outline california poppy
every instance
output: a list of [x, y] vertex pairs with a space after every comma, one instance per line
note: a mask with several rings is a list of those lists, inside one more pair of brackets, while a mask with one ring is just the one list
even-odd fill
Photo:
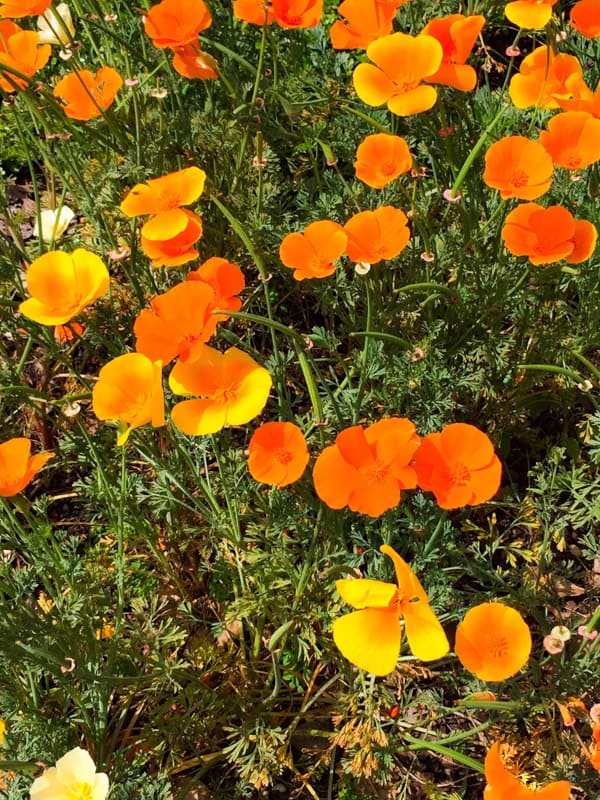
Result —
[[[196, 269], [187, 274], [187, 281], [199, 281], [208, 285], [214, 291], [214, 308], [219, 310], [236, 312], [240, 310], [242, 303], [241, 299], [237, 296], [245, 287], [245, 280], [244, 275], [240, 268], [235, 264], [219, 257], [211, 257]], [[226, 314], [216, 314], [212, 313], [213, 331], [218, 322], [224, 321], [230, 317]]]
[[196, 42], [200, 32], [211, 26], [212, 20], [209, 10], [203, 0], [163, 0], [157, 4], [151, 7], [144, 19], [144, 31], [152, 40], [154, 46], [161, 49], [168, 48], [175, 50]]
[[545, 208], [535, 203], [526, 203], [518, 206], [509, 213], [502, 229], [502, 238], [508, 250], [515, 256], [528, 256], [530, 261], [535, 265], [551, 263], [564, 259], [569, 263], [579, 263], [589, 258], [595, 249], [597, 234], [595, 226], [590, 222], [583, 220], [576, 220], [568, 210], [561, 206], [553, 206]]
[[394, 258], [401, 253], [408, 243], [410, 238], [410, 231], [408, 227], [408, 219], [402, 211], [392, 206], [384, 206], [372, 211], [364, 211], [356, 214], [348, 220], [344, 226], [348, 239], [346, 250], [346, 254], [352, 261], [371, 264]]
[[584, 36], [592, 39], [600, 36], [600, 0], [579, 0], [572, 8], [570, 14], [570, 21], [572, 26], [580, 33]]
[[517, 198], [527, 200], [536, 199], [548, 191], [552, 183], [553, 166], [552, 159], [541, 144], [520, 136], [504, 137], [493, 144], [486, 153], [483, 179], [487, 186], [500, 190], [502, 199]]
[[373, 188], [380, 189], [386, 186], [400, 175], [409, 171], [412, 165], [412, 157], [406, 140], [399, 136], [383, 133], [367, 135], [357, 149], [354, 165], [356, 177]]
[[95, 75], [87, 69], [69, 73], [58, 82], [53, 91], [54, 95], [63, 101], [65, 114], [69, 117], [81, 121], [86, 121], [99, 116], [113, 104], [116, 94], [123, 85], [123, 80], [117, 71], [111, 67], [102, 67]]
[[130, 190], [120, 206], [120, 210], [129, 217], [134, 217], [142, 215], [156, 214], [188, 205], [196, 201], [203, 192], [206, 178], [206, 173], [195, 165], [148, 181], [142, 184], [137, 184]]
[[509, 86], [509, 93], [511, 100], [516, 107], [522, 109], [534, 106], [544, 109], [558, 109], [560, 98], [568, 99], [572, 97], [574, 88], [583, 77], [582, 66], [576, 57], [564, 53], [554, 54], [551, 48], [544, 45], [537, 48], [524, 58], [520, 65], [519, 73], [512, 77]]
[[413, 423], [406, 418], [387, 418], [379, 421], [365, 428], [357, 424], [344, 430], [336, 437], [335, 444], [325, 448], [316, 460], [313, 471], [313, 480], [317, 494], [324, 503], [335, 510], [347, 506], [354, 511], [377, 517], [398, 504], [401, 498], [401, 490], [415, 488], [417, 484], [417, 476], [411, 462], [420, 442]]
[[191, 79], [217, 79], [218, 63], [212, 56], [202, 51], [198, 45], [194, 44], [189, 44], [175, 51], [173, 59], [173, 66], [176, 72], [185, 77]]
[[143, 309], [137, 317], [133, 328], [136, 339], [136, 351], [148, 356], [152, 361], [160, 360], [164, 366], [177, 357], [185, 360], [194, 354], [195, 350], [208, 340], [215, 330], [212, 315], [214, 304], [214, 291], [207, 284], [200, 282], [182, 281], [164, 293], [153, 298], [150, 303], [152, 309]]
[[184, 401], [176, 404], [171, 413], [171, 418], [176, 428], [189, 435], [205, 435], [217, 432], [227, 425], [243, 425], [258, 415], [266, 404], [272, 384], [270, 373], [242, 351], [233, 347], [222, 353], [205, 345], [195, 355], [194, 359], [176, 363], [169, 377], [169, 384], [172, 391], [179, 395], [196, 395], [202, 398]]
[[150, 358], [140, 353], [128, 353], [112, 360], [102, 367], [92, 393], [92, 409], [99, 420], [117, 420], [121, 425], [116, 445], [121, 446], [126, 442], [132, 430], [150, 422], [155, 428], [165, 424], [164, 409], [164, 395], [162, 383], [162, 364], [158, 361], [153, 362]]
[[589, 113], [596, 118], [600, 120], [600, 83], [596, 88], [595, 93], [589, 88], [581, 76], [579, 76], [569, 83], [572, 90], [572, 96], [567, 98], [563, 97], [558, 99], [558, 103], [562, 111], [584, 111]]
[[501, 464], [487, 435], [473, 426], [465, 423], [454, 423], [445, 426], [441, 432], [429, 434], [423, 438], [412, 463], [417, 475], [418, 486], [425, 491], [432, 491], [439, 506], [444, 509], [453, 509], [469, 505], [476, 505], [490, 500], [497, 493], [501, 479]]
[[39, 35], [40, 43], [58, 45], [65, 47], [71, 43], [75, 34], [75, 29], [70, 9], [66, 3], [60, 3], [54, 8], [48, 8], [42, 15], [38, 16], [37, 25]]
[[433, 87], [422, 82], [437, 72], [442, 62], [443, 50], [439, 42], [431, 36], [422, 35], [416, 37], [402, 33], [394, 33], [376, 40], [367, 47], [367, 56], [374, 64], [361, 63], [355, 69], [353, 75], [354, 85], [359, 98], [369, 105], [376, 106], [386, 104], [392, 113], [402, 116], [407, 116], [431, 109], [437, 100], [437, 90]]
[[344, 601], [358, 610], [337, 619], [332, 628], [334, 641], [341, 653], [354, 665], [375, 675], [385, 676], [394, 670], [400, 652], [402, 629], [400, 620], [403, 619], [407, 641], [414, 656], [423, 661], [431, 661], [443, 657], [449, 651], [449, 644], [443, 629], [431, 607], [426, 593], [410, 566], [387, 544], [380, 546], [380, 551], [391, 558], [394, 564], [398, 585], [371, 579], [346, 579], [336, 581], [336, 589]]
[[272, 6], [269, 0], [234, 0], [233, 5], [233, 14], [236, 18], [246, 22], [258, 25], [271, 24], [274, 17]]
[[521, 28], [532, 29], [540, 29], [545, 27], [552, 17], [552, 7], [557, 0], [516, 0], [513, 2], [509, 2], [505, 7], [505, 15], [511, 22]]
[[505, 766], [501, 754], [501, 746], [499, 742], [494, 742], [487, 754], [485, 760], [485, 768], [486, 786], [484, 790], [484, 800], [570, 800], [572, 783], [566, 781], [554, 781], [539, 789], [529, 789]]
[[48, 798], [90, 798], [90, 800], [105, 800], [109, 790], [109, 779], [105, 773], [97, 773], [95, 764], [88, 752], [77, 746], [60, 758], [55, 765], [45, 769], [41, 776], [35, 779], [30, 788], [29, 793], [30, 800], [48, 800]]
[[54, 452], [47, 451], [33, 456], [30, 455], [31, 447], [31, 441], [26, 438], [17, 437], [0, 444], [0, 497], [11, 497], [21, 492], [30, 482], [36, 473], [42, 469], [49, 459], [55, 456]]
[[556, 115], [549, 120], [547, 130], [540, 133], [539, 140], [541, 144], [549, 154], [555, 165], [571, 170], [578, 170], [586, 168], [600, 159], [600, 120], [585, 111], [566, 111]]
[[52, 0], [3, 0], [0, 3], [0, 17], [17, 18], [43, 14], [51, 4]]
[[388, 0], [384, 2], [380, 0], [343, 0], [337, 10], [338, 14], [343, 17], [344, 21], [336, 20], [329, 31], [333, 49], [365, 49], [373, 41], [392, 32], [393, 22], [398, 7], [407, 0]]
[[323, 0], [271, 0], [274, 21], [282, 28], [310, 28], [319, 24], [322, 15], [323, 7]]
[[20, 304], [19, 309], [24, 315], [36, 322], [46, 325], [57, 325], [67, 323], [87, 306], [108, 291], [110, 278], [106, 267], [97, 255], [82, 248], [78, 248], [70, 254], [62, 251], [51, 251], [34, 260], [28, 268], [26, 274], [27, 287], [32, 296]]
[[307, 28], [316, 26], [320, 22], [323, 4], [321, 0], [234, 0], [233, 11], [235, 17], [244, 21], [259, 25], [270, 24], [274, 21], [282, 28]]
[[532, 645], [531, 635], [528, 626], [518, 611], [499, 602], [482, 603], [470, 609], [456, 629], [455, 652], [462, 665], [482, 681], [502, 681], [516, 674], [528, 661]]
[[482, 15], [465, 16], [461, 14], [454, 14], [446, 17], [432, 20], [423, 29], [422, 34], [432, 36], [441, 43], [443, 50], [443, 57], [439, 69], [432, 75], [426, 78], [426, 82], [446, 85], [468, 92], [476, 87], [477, 76], [474, 68], [465, 63], [486, 21]]
[[186, 209], [175, 208], [158, 214], [145, 223], [141, 230], [141, 236], [140, 240], [142, 249], [151, 261], [154, 267], [164, 266], [169, 267], [182, 265], [198, 257], [198, 251], [192, 248], [193, 244], [201, 238], [203, 230], [202, 221], [199, 217]]
[[299, 281], [309, 278], [322, 278], [331, 275], [336, 271], [334, 261], [344, 253], [347, 243], [347, 235], [341, 225], [332, 221], [324, 220], [310, 223], [302, 233], [298, 232], [289, 234], [282, 240], [279, 251], [280, 258], [284, 265], [294, 270], [294, 278]]
[[259, 427], [251, 437], [248, 448], [248, 469], [254, 480], [274, 486], [284, 487], [298, 480], [304, 472], [309, 460], [309, 454], [307, 444], [301, 429], [296, 425], [290, 422], [268, 422]]
[[30, 77], [47, 64], [51, 54], [51, 49], [49, 45], [40, 45], [39, 33], [31, 31], [25, 31], [10, 20], [0, 20], [0, 89], [8, 93], [16, 92], [16, 87], [25, 88], [29, 83], [24, 79], [14, 74], [11, 70], [15, 70]]

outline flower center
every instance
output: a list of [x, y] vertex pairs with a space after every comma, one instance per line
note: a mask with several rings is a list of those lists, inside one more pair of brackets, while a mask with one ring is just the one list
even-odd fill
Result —
[[503, 636], [489, 635], [487, 650], [494, 659], [502, 659], [509, 653], [509, 643], [507, 637]]
[[517, 188], [522, 187], [527, 185], [529, 181], [529, 176], [523, 169], [517, 169], [513, 171], [510, 179], [510, 183], [513, 187]]
[[87, 782], [77, 782], [67, 789], [65, 796], [68, 800], [93, 800], [93, 787]]
[[293, 457], [289, 450], [282, 447], [275, 449], [274, 454], [276, 458], [281, 464], [286, 465], [291, 461]]
[[385, 176], [390, 176], [394, 174], [396, 170], [396, 168], [393, 162], [384, 162], [380, 168], [381, 173]]
[[468, 484], [471, 478], [471, 475], [469, 470], [464, 464], [458, 463], [452, 466], [449, 471], [449, 477], [450, 483], [454, 486], [464, 486]]

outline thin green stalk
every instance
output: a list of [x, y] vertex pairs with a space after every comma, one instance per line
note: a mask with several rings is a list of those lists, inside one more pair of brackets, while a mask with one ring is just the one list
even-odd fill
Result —
[[498, 122], [505, 115], [505, 109], [502, 105], [496, 115], [484, 131], [479, 139], [472, 149], [469, 155], [463, 164], [451, 188], [451, 195], [456, 196], [463, 182], [475, 160], [486, 143], [488, 138]]
[[357, 424], [361, 414], [361, 407], [366, 388], [369, 370], [369, 363], [372, 316], [372, 301], [371, 284], [368, 276], [365, 276], [364, 284], [367, 308], [366, 309], [365, 332], [363, 350], [361, 356], [361, 361], [359, 381], [356, 395], [356, 399], [353, 406], [353, 424]]

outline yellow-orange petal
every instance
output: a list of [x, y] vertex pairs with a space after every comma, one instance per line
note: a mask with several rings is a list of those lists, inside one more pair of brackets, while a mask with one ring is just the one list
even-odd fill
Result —
[[391, 112], [399, 116], [408, 116], [424, 112], [432, 108], [435, 104], [437, 100], [437, 91], [434, 86], [422, 84], [408, 91], [398, 94], [394, 94], [388, 101], [388, 107]]
[[364, 63], [358, 65], [355, 69], [353, 75], [353, 81], [354, 87], [359, 98], [364, 102], [372, 106], [380, 106], [387, 102], [393, 94], [395, 89], [394, 83], [390, 79], [381, 69], [371, 64]]
[[517, 0], [510, 2], [505, 6], [505, 15], [511, 22], [521, 28], [530, 29], [540, 29], [545, 27], [552, 17], [552, 7], [556, 0]]
[[405, 627], [405, 632], [409, 647], [414, 656], [423, 661], [430, 661], [439, 659], [446, 655], [450, 648], [447, 637], [437, 617], [427, 602], [418, 602], [403, 604], [403, 615]]
[[227, 410], [225, 404], [208, 399], [197, 399], [178, 402], [171, 411], [171, 419], [174, 425], [184, 434], [197, 436], [215, 433], [223, 429], [227, 422]]
[[334, 642], [344, 657], [356, 666], [378, 676], [387, 675], [395, 669], [400, 650], [401, 638], [401, 629], [397, 609], [392, 608], [368, 608], [350, 613], [335, 620], [332, 631]]
[[388, 608], [398, 593], [397, 586], [374, 579], [360, 578], [358, 579], [343, 579], [336, 581], [336, 588], [343, 601], [357, 609], [362, 609], [370, 607]]
[[131, 189], [120, 205], [120, 211], [130, 217], [151, 214], [155, 214], [188, 205], [196, 201], [203, 192], [206, 178], [206, 173], [195, 165], [136, 185]]
[[590, 258], [594, 252], [596, 247], [598, 235], [596, 227], [590, 222], [586, 220], [575, 220], [575, 230], [573, 239], [574, 247], [571, 253], [567, 256], [566, 260], [568, 264], [580, 263]]

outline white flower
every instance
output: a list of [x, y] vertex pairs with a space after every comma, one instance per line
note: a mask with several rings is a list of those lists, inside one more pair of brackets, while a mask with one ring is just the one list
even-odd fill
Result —
[[[74, 212], [67, 206], [63, 205], [60, 210], [50, 210], [48, 209], [41, 211], [41, 237], [44, 242], [50, 242], [53, 240], [58, 240], [64, 233], [75, 216]], [[34, 225], [33, 235], [40, 238], [40, 233], [37, 219]]]
[[74, 37], [75, 31], [70, 10], [66, 3], [60, 3], [55, 10], [50, 8], [42, 15], [38, 17], [37, 24], [39, 35], [39, 40], [41, 44], [53, 44], [65, 46], [69, 44]]
[[95, 764], [88, 752], [77, 746], [57, 761], [56, 765], [45, 770], [43, 774], [34, 781], [30, 788], [30, 800], [105, 800], [109, 787], [109, 781], [106, 773], [96, 773]]

